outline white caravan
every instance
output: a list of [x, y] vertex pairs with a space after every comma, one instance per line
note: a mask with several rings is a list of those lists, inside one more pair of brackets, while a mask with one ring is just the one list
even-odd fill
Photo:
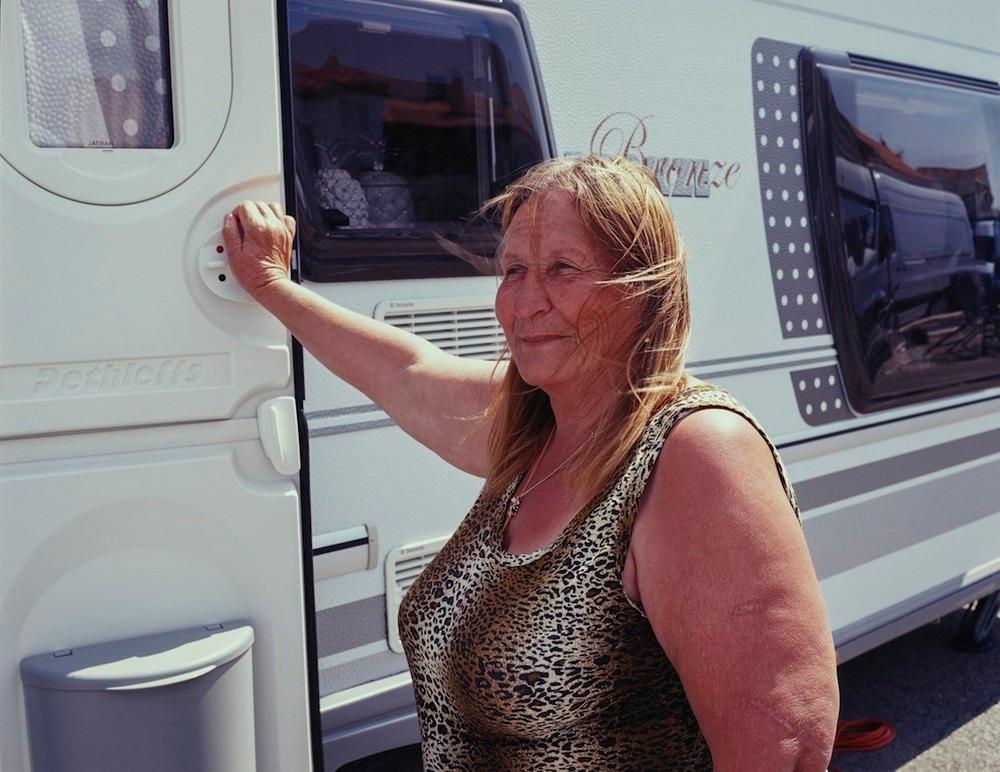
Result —
[[497, 358], [504, 350], [492, 308], [491, 233], [469, 213], [532, 162], [559, 154], [627, 154], [654, 172], [686, 238], [695, 316], [689, 371], [731, 391], [756, 414], [781, 449], [803, 508], [804, 524], [842, 661], [1000, 588], [1000, 312], [1000, 5], [981, 0], [954, 7], [845, 0], [734, 0], [716, 3], [397, 0], [282, 0], [276, 4], [185, 0], [4, 0], [0, 9], [0, 620], [0, 771], [101, 768], [305, 770], [403, 766], [420, 736], [394, 616], [402, 594], [462, 518], [481, 485], [409, 440], [376, 405], [328, 373], [232, 283], [218, 231], [222, 214], [243, 198], [282, 199], [299, 220], [296, 277], [322, 296], [425, 337], [459, 356]]

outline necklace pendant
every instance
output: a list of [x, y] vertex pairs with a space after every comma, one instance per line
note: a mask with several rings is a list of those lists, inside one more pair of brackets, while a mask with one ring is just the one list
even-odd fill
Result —
[[520, 498], [516, 496], [512, 496], [509, 503], [508, 510], [508, 517], [511, 518], [516, 516], [520, 505]]

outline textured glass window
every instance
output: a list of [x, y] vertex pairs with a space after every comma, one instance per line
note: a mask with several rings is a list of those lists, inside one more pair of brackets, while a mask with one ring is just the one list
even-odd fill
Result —
[[1000, 248], [1000, 90], [965, 88], [887, 74], [821, 65], [815, 71], [825, 142], [810, 142], [810, 152], [818, 154], [814, 168], [824, 175], [827, 203], [838, 215], [823, 248], [828, 289], [839, 321], [838, 347], [854, 351], [855, 379], [869, 408], [880, 400], [913, 401], [924, 395], [959, 390], [1000, 376]]
[[488, 198], [548, 152], [540, 103], [522, 31], [514, 15], [498, 9], [454, 4], [326, 2], [294, 0], [289, 5], [293, 132], [302, 275], [316, 281], [456, 275], [490, 269], [489, 259], [476, 262], [475, 255], [492, 257], [492, 234], [470, 222], [470, 215]]
[[21, 0], [29, 137], [39, 147], [86, 148], [169, 148], [174, 142], [166, 0]]

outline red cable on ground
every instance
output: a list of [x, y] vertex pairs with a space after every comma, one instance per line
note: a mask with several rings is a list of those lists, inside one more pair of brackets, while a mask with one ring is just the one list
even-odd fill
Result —
[[834, 746], [834, 752], [847, 751], [867, 751], [880, 749], [891, 743], [896, 735], [895, 730], [888, 723], [869, 718], [842, 720], [838, 722]]
[[[834, 753], [846, 751], [868, 751], [880, 749], [891, 743], [896, 735], [895, 730], [888, 723], [869, 718], [842, 720], [838, 721], [834, 747]], [[840, 772], [837, 767], [830, 766], [829, 772]]]

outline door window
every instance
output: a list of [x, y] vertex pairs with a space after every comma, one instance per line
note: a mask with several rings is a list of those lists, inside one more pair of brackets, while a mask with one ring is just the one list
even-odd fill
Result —
[[514, 15], [496, 8], [448, 3], [330, 3], [304, 0], [289, 3], [293, 135], [302, 276], [315, 281], [459, 275], [491, 270], [492, 242], [488, 228], [470, 218], [477, 208], [525, 169], [548, 155], [541, 105], [523, 33]]
[[166, 0], [21, 0], [28, 126], [29, 139], [35, 146], [51, 148], [168, 148], [174, 145], [174, 136]]

